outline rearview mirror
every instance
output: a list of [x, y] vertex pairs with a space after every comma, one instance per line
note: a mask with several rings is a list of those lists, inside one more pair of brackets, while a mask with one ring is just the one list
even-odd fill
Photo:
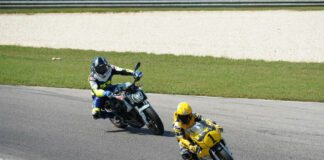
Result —
[[134, 70], [136, 70], [140, 67], [141, 63], [139, 62], [137, 62], [137, 63]]

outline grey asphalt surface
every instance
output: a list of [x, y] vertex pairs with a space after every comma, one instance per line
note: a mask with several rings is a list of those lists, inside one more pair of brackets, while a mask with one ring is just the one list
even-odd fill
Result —
[[125, 130], [116, 128], [107, 120], [93, 120], [91, 116], [91, 105], [90, 90], [55, 88], [0, 85], [0, 160], [134, 160], [172, 160], [181, 159], [179, 153], [178, 146], [171, 127], [174, 112], [178, 103], [185, 100], [190, 103], [195, 111], [210, 119], [214, 120], [225, 129], [223, 135], [236, 160], [254, 160], [267, 159], [288, 160], [293, 159], [324, 160], [324, 103], [262, 100], [252, 99], [224, 98], [155, 94], [147, 94], [151, 103], [164, 122], [166, 133], [162, 136], [153, 136], [147, 128], [137, 129], [129, 127]]

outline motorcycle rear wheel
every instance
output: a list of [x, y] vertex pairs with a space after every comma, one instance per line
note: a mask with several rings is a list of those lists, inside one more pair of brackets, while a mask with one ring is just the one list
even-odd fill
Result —
[[110, 118], [109, 118], [111, 122], [112, 122], [115, 127], [120, 128], [125, 128], [129, 125], [119, 122], [116, 122], [114, 119]]
[[162, 135], [164, 132], [164, 127], [162, 122], [160, 118], [156, 112], [151, 108], [148, 108], [144, 111], [147, 117], [147, 119], [150, 124], [151, 125], [147, 127], [151, 130], [153, 134], [158, 135]]

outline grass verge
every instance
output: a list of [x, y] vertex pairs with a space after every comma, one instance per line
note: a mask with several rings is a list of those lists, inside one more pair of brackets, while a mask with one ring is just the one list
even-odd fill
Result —
[[223, 8], [59, 8], [37, 9], [0, 9], [0, 14], [26, 14], [47, 13], [88, 13], [86, 12], [95, 13], [105, 13], [110, 12], [114, 13], [123, 12], [138, 12], [159, 11], [253, 11], [274, 10], [285, 10], [302, 11], [323, 10], [324, 10], [324, 6], [314, 6], [312, 7], [245, 7]]
[[[141, 82], [145, 84], [143, 88], [147, 92], [158, 93], [230, 97], [254, 98], [324, 102], [324, 63], [294, 63], [278, 61], [279, 62], [271, 62], [247, 60], [237, 60], [222, 58], [187, 56], [163, 55], [158, 55], [143, 53], [136, 53], [104, 52], [89, 50], [57, 49], [12, 46], [0, 45], [0, 84], [43, 86], [58, 87], [79, 88], [84, 89], [89, 88], [88, 79], [92, 59], [97, 56], [103, 56], [107, 58], [110, 64], [114, 64], [120, 67], [132, 69], [137, 61], [141, 61], [142, 65], [140, 70], [144, 72], [144, 76]], [[133, 80], [131, 77], [115, 75], [113, 79], [113, 83], [119, 83]], [[60, 57], [62, 60], [51, 61], [51, 57]]]

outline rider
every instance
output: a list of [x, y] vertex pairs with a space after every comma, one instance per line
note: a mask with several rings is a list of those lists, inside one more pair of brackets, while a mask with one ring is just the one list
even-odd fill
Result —
[[184, 130], [191, 127], [193, 125], [197, 122], [204, 120], [208, 123], [211, 124], [216, 124], [214, 121], [208, 120], [204, 118], [200, 115], [197, 113], [193, 113], [191, 108], [189, 104], [185, 102], [182, 102], [178, 104], [177, 110], [174, 114], [173, 130], [174, 130], [176, 136], [179, 143], [180, 149], [180, 153], [183, 159], [186, 160], [190, 160], [194, 157], [192, 153], [196, 153], [198, 149], [198, 145], [192, 145], [188, 136], [185, 135]]
[[92, 97], [93, 101], [92, 110], [92, 115], [94, 119], [103, 118], [103, 119], [108, 118], [115, 118], [115, 115], [111, 113], [103, 112], [102, 112], [100, 108], [105, 98], [110, 98], [110, 97], [116, 89], [119, 89], [125, 87], [125, 84], [118, 84], [112, 85], [111, 82], [112, 76], [116, 74], [125, 75], [132, 75], [139, 78], [143, 76], [143, 73], [138, 71], [134, 71], [127, 69], [120, 68], [116, 66], [112, 65], [109, 65], [107, 61], [104, 57], [96, 57], [93, 61], [92, 65], [91, 66], [91, 72], [89, 77], [89, 81], [92, 91]]

